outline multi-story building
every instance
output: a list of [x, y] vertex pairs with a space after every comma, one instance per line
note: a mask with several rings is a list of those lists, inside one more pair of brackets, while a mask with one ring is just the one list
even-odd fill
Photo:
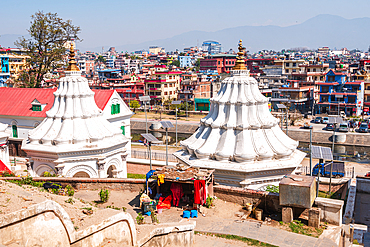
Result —
[[311, 109], [313, 104], [313, 95], [314, 86], [310, 86], [300, 87], [297, 82], [289, 85], [285, 85], [279, 88], [271, 88], [271, 98], [272, 108], [277, 108], [275, 104], [282, 103], [286, 103], [290, 104], [289, 108], [292, 110], [298, 110], [303, 113]]
[[149, 95], [152, 100], [152, 104], [160, 104], [167, 100], [171, 101], [172, 100], [176, 100], [178, 97], [178, 90], [180, 90], [180, 80], [181, 82], [180, 76], [182, 73], [181, 71], [169, 70], [167, 69], [166, 65], [154, 65], [155, 72], [149, 76], [144, 80], [145, 84], [146, 95]]
[[192, 61], [192, 57], [190, 56], [179, 56], [178, 59], [180, 63], [180, 67], [183, 68], [189, 67], [193, 67]]
[[9, 70], [11, 79], [17, 79], [19, 75], [20, 72], [26, 68], [26, 60], [27, 56], [23, 55], [9, 55]]
[[364, 81], [348, 81], [347, 74], [341, 72], [337, 72], [330, 70], [325, 76], [325, 82], [315, 82], [320, 87], [319, 92], [318, 113], [338, 114], [340, 111], [344, 111], [348, 115], [356, 115], [358, 116], [362, 114], [363, 106], [364, 88]]
[[4, 87], [7, 86], [7, 81], [10, 77], [9, 64], [9, 56], [7, 55], [0, 55], [0, 87]]
[[150, 46], [149, 49], [149, 53], [151, 54], [158, 55], [160, 53], [164, 53], [165, 51], [165, 49], [161, 47], [157, 46]]
[[200, 71], [203, 72], [211, 71], [215, 71], [220, 74], [223, 73], [228, 73], [235, 66], [236, 56], [237, 55], [229, 54], [216, 54], [218, 55], [209, 56], [204, 59], [200, 60]]
[[211, 55], [213, 54], [217, 54], [221, 52], [221, 44], [219, 42], [215, 41], [204, 41], [202, 45], [202, 51], [205, 52], [209, 52], [207, 53]]
[[282, 71], [283, 75], [287, 75], [288, 77], [288, 79], [290, 79], [289, 76], [290, 77], [292, 73], [296, 73], [300, 71], [300, 65], [309, 63], [305, 61], [305, 60], [301, 59], [303, 60], [274, 60], [275, 64], [282, 67]]

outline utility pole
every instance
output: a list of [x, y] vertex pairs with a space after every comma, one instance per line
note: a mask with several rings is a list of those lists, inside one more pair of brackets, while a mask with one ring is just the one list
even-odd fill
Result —
[[310, 176], [312, 176], [312, 132], [313, 132], [311, 128], [310, 131], [310, 148], [309, 146], [310, 150]]

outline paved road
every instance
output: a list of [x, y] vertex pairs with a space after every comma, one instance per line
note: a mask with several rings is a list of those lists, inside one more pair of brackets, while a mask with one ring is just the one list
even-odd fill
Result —
[[[263, 225], [257, 222], [251, 221], [246, 221], [238, 223], [233, 220], [226, 219], [216, 222], [210, 218], [202, 218], [202, 220], [198, 221], [196, 226], [195, 231], [224, 234], [238, 235], [239, 236], [258, 240], [263, 242], [282, 247], [309, 247], [313, 246], [324, 247], [332, 247], [337, 246], [332, 240], [325, 238], [317, 238], [285, 231], [280, 229], [269, 226]], [[223, 245], [213, 245], [216, 246], [225, 246]]]

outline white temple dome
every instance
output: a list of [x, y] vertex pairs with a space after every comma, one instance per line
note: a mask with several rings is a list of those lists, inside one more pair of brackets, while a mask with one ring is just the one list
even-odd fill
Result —
[[[200, 120], [200, 125], [198, 129], [191, 137], [181, 142], [183, 150], [174, 154], [179, 160], [191, 165], [217, 169], [232, 170], [237, 167], [236, 170], [244, 172], [261, 169], [266, 170], [277, 165], [281, 168], [284, 166], [294, 170], [300, 163], [304, 157], [304, 153], [297, 150], [298, 142], [291, 139], [282, 131], [278, 125], [279, 120], [272, 116], [268, 107], [268, 99], [260, 93], [257, 80], [250, 76], [249, 71], [244, 67], [243, 50], [240, 42], [238, 55], [236, 65], [231, 72], [231, 76], [222, 81], [220, 90], [217, 95], [210, 99], [211, 104], [209, 114], [204, 118]], [[229, 163], [220, 163], [220, 161], [227, 162]], [[231, 163], [241, 163], [239, 165]]]
[[60, 175], [69, 177], [79, 173], [84, 173], [86, 176], [103, 178], [108, 176], [115, 177], [127, 177], [127, 172], [126, 161], [127, 153], [126, 144], [130, 141], [121, 132], [119, 128], [112, 124], [103, 116], [103, 112], [98, 107], [94, 99], [94, 93], [89, 87], [87, 79], [82, 76], [75, 62], [73, 45], [71, 47], [69, 65], [65, 72], [66, 76], [60, 79], [58, 89], [54, 93], [54, 103], [52, 107], [46, 114], [46, 118], [36, 128], [29, 132], [28, 140], [23, 142], [22, 148], [31, 159], [34, 172], [33, 176], [39, 176], [45, 171], [51, 171]]

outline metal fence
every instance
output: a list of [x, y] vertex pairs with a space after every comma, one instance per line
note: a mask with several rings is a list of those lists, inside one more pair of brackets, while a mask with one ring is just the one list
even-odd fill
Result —
[[[354, 167], [345, 167], [345, 176], [343, 177], [347, 177], [354, 178], [355, 176], [355, 171]], [[310, 173], [310, 167], [308, 166], [303, 166], [302, 165], [301, 170], [302, 175], [309, 175]]]
[[[131, 156], [132, 158], [143, 159], [149, 159], [149, 152], [147, 151], [135, 150], [131, 150]], [[166, 153], [158, 152], [151, 152], [152, 160], [166, 161]], [[168, 154], [168, 161], [171, 162], [177, 162], [177, 159], [172, 154]]]

